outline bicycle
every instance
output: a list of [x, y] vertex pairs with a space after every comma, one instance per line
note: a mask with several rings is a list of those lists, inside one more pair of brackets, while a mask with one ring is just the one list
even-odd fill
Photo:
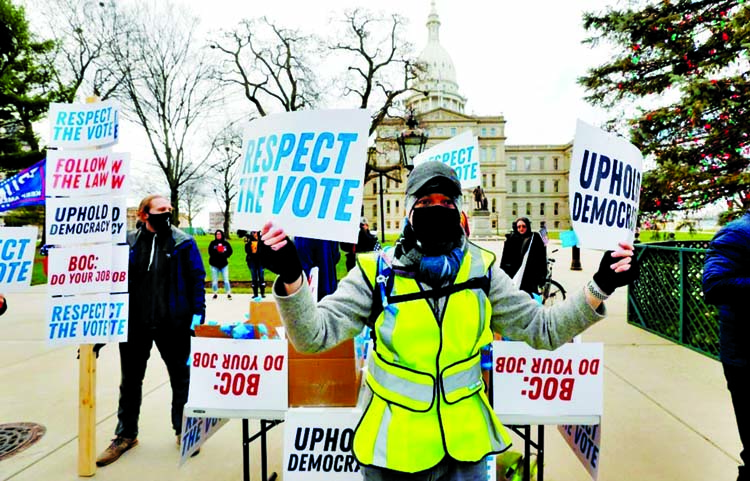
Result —
[[[552, 305], [558, 302], [562, 302], [566, 297], [566, 291], [563, 286], [552, 278], [552, 271], [554, 266], [555, 260], [554, 258], [548, 257], [547, 262], [547, 275], [545, 280], [541, 287], [542, 303], [544, 305]], [[559, 249], [554, 249], [551, 253], [556, 253]]]

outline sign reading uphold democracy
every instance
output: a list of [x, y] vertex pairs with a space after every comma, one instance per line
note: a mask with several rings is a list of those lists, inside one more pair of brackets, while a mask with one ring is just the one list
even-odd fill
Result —
[[238, 197], [234, 220], [236, 226], [251, 229], [259, 229], [268, 220], [276, 218], [289, 234], [321, 239], [356, 242], [362, 202], [364, 173], [367, 156], [367, 138], [370, 119], [368, 111], [362, 109], [343, 110], [299, 111], [268, 116], [251, 122], [245, 131], [243, 143], [244, 154], [240, 164]]

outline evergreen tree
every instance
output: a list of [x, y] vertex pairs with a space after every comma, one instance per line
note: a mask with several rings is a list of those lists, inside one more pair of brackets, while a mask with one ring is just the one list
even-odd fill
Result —
[[631, 7], [620, 9], [609, 8], [603, 13], [585, 13], [583, 26], [594, 35], [585, 41], [595, 46], [602, 41], [612, 44], [618, 52], [607, 64], [591, 69], [579, 81], [587, 90], [589, 103], [607, 108], [631, 109], [631, 113], [611, 121], [608, 127], [612, 130], [629, 129], [631, 141], [647, 156], [656, 160], [657, 167], [644, 175], [640, 211], [651, 212], [695, 209], [722, 200], [726, 200], [730, 209], [739, 207], [750, 198], [750, 139], [748, 131], [750, 124], [750, 0], [662, 0], [646, 2], [630, 2]]

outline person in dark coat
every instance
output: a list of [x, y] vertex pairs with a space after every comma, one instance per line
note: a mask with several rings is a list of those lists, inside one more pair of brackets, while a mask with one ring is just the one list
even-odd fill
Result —
[[238, 231], [243, 238], [245, 242], [246, 263], [251, 273], [251, 279], [254, 296], [255, 299], [265, 298], [265, 289], [264, 270], [259, 245], [260, 240], [259, 231], [251, 231], [249, 234], [244, 231]]
[[218, 282], [220, 274], [223, 280], [224, 288], [228, 299], [232, 300], [231, 291], [231, 287], [229, 277], [229, 272], [228, 259], [234, 253], [231, 244], [225, 238], [225, 233], [221, 230], [215, 230], [215, 239], [208, 245], [209, 263], [211, 268], [211, 272], [213, 299], [217, 299], [218, 289]]
[[356, 254], [363, 252], [368, 252], [380, 250], [381, 246], [376, 236], [371, 233], [369, 229], [369, 224], [366, 218], [362, 216], [360, 223], [358, 236], [358, 240], [356, 244], [346, 243], [341, 243], [341, 250], [345, 252], [346, 269], [349, 271], [356, 265]]
[[338, 283], [337, 279], [336, 266], [340, 259], [340, 255], [338, 242], [326, 240], [315, 239], [303, 237], [295, 237], [294, 242], [297, 248], [299, 254], [299, 258], [306, 276], [309, 278], [312, 267], [318, 267], [318, 277], [317, 296], [319, 300], [336, 290]]
[[514, 278], [523, 264], [524, 257], [528, 251], [527, 259], [520, 283], [520, 289], [530, 294], [539, 294], [539, 288], [545, 281], [547, 274], [547, 257], [546, 246], [538, 233], [532, 232], [530, 219], [522, 217], [515, 220], [512, 226], [513, 232], [508, 236], [503, 248], [500, 265], [501, 269], [507, 273], [509, 277]]
[[750, 317], [747, 312], [746, 301], [750, 295], [750, 210], [740, 218], [726, 225], [716, 234], [710, 244], [706, 257], [703, 275], [703, 290], [706, 303], [718, 305], [719, 311], [719, 326], [720, 358], [733, 404], [742, 447], [740, 455], [743, 465], [739, 466], [737, 481], [750, 481], [748, 445], [750, 441], [750, 397], [747, 390], [747, 383], [750, 378]]

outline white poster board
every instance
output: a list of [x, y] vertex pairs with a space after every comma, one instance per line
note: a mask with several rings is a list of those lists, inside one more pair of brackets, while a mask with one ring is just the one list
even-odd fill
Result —
[[617, 244], [621, 241], [633, 243], [637, 222], [642, 173], [643, 156], [634, 145], [621, 138], [578, 120], [572, 154], [569, 178], [569, 201], [572, 226], [577, 236], [580, 247], [590, 249], [613, 250], [618, 248]]
[[352, 452], [354, 431], [362, 414], [360, 410], [351, 408], [292, 408], [287, 412], [284, 425], [284, 440], [283, 477], [284, 481], [361, 481], [362, 477], [359, 466]]
[[471, 131], [466, 131], [458, 135], [436, 145], [414, 157], [413, 161], [415, 166], [426, 161], [434, 160], [441, 161], [455, 170], [461, 183], [462, 189], [466, 189], [481, 186], [480, 158], [479, 153], [478, 138], [473, 135]]
[[187, 459], [203, 445], [215, 433], [228, 422], [228, 419], [212, 418], [203, 418], [187, 417], [183, 416], [183, 420], [182, 424], [183, 428], [180, 440], [180, 455], [179, 466], [183, 465]]
[[[91, 196], [89, 197], [55, 198], [47, 198], [45, 219], [46, 239], [47, 244], [62, 246], [73, 245], [84, 243], [108, 243], [112, 241], [112, 221], [113, 211], [110, 199], [106, 196]], [[125, 213], [119, 212], [117, 216], [121, 217]]]
[[53, 197], [59, 196], [66, 197], [96, 195], [126, 195], [129, 187], [129, 153], [113, 152], [107, 148], [98, 150], [48, 150], [45, 171], [46, 190], [45, 195]]
[[48, 323], [47, 336], [48, 342], [52, 345], [87, 344], [127, 341], [129, 298], [128, 294], [115, 294], [102, 293], [98, 294], [63, 297], [52, 297], [48, 299], [47, 314]]
[[237, 203], [233, 218], [235, 227], [258, 231], [268, 220], [275, 219], [289, 235], [356, 243], [362, 202], [364, 174], [367, 157], [367, 136], [371, 120], [368, 111], [363, 109], [341, 110], [299, 111], [266, 116], [252, 122], [247, 126], [243, 139], [244, 154], [239, 164]]
[[26, 290], [30, 285], [33, 272], [33, 265], [38, 231], [37, 227], [1, 227], [0, 232], [0, 293], [14, 292]]
[[86, 246], [80, 245], [63, 248], [50, 248], [48, 256], [48, 295], [59, 295], [80, 294], [102, 292], [127, 292], [128, 259], [129, 249], [127, 245], [98, 244]]
[[80, 148], [102, 146], [113, 144], [117, 142], [119, 125], [119, 109], [117, 103], [112, 100], [108, 100], [100, 102], [82, 104], [76, 103], [50, 103], [49, 111], [50, 135], [49, 146], [56, 148]]
[[553, 351], [535, 350], [523, 342], [497, 341], [493, 343], [493, 407], [500, 420], [506, 424], [598, 424], [603, 410], [603, 345], [599, 343], [567, 343]]
[[190, 384], [188, 401], [185, 410], [185, 415], [200, 417], [244, 418], [251, 417], [266, 419], [278, 418], [278, 413], [286, 410], [288, 406], [288, 342], [284, 340], [253, 340], [192, 337], [191, 342], [190, 373]]
[[582, 426], [580, 425], [559, 425], [558, 430], [576, 455], [579, 460], [586, 469], [593, 480], [598, 478], [599, 459], [601, 442], [601, 425]]

